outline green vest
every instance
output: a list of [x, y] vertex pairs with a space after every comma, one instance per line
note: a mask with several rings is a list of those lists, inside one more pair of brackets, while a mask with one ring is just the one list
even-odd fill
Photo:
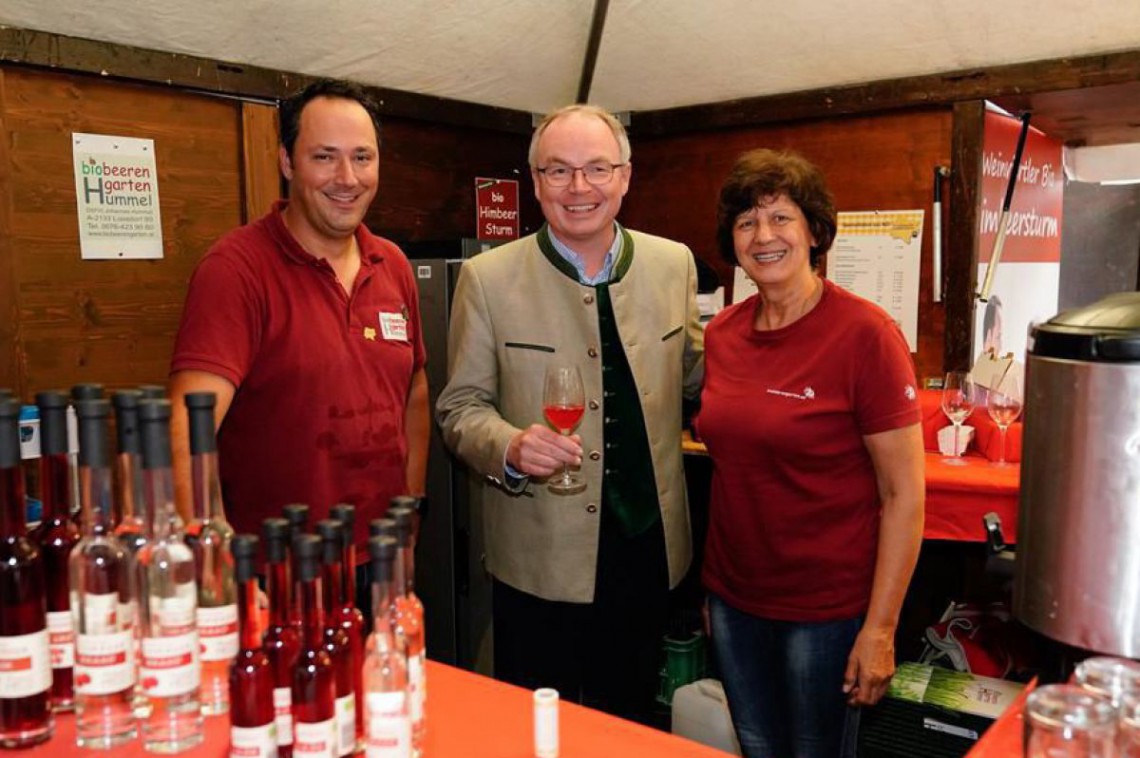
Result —
[[[625, 536], [632, 537], [641, 534], [660, 519], [660, 508], [648, 437], [637, 386], [624, 351], [609, 292], [609, 286], [620, 281], [631, 265], [634, 253], [633, 241], [627, 231], [618, 225], [622, 241], [608, 283], [595, 285], [603, 377], [603, 432], [605, 465], [602, 490], [602, 513], [613, 515]], [[552, 265], [575, 281], [579, 281], [577, 270], [558, 253], [550, 240], [548, 227], [544, 225], [537, 235], [539, 246]]]

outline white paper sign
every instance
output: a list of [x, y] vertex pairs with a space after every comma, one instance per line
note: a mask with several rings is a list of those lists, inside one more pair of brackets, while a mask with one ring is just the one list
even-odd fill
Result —
[[924, 210], [845, 212], [838, 214], [838, 228], [835, 241], [828, 255], [826, 276], [839, 286], [882, 307], [900, 327], [912, 352], [917, 352], [919, 282]]
[[78, 133], [73, 133], [73, 158], [81, 252], [83, 259], [157, 259], [163, 257], [163, 249], [157, 175], [153, 140]]

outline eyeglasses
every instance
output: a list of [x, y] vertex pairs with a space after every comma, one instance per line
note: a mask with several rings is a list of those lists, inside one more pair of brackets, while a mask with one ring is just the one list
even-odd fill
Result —
[[544, 177], [548, 185], [552, 187], [564, 187], [570, 185], [576, 172], [581, 172], [585, 181], [592, 186], [601, 186], [609, 183], [613, 177], [616, 169], [623, 167], [626, 163], [615, 164], [600, 162], [596, 162], [579, 167], [557, 164], [534, 169]]

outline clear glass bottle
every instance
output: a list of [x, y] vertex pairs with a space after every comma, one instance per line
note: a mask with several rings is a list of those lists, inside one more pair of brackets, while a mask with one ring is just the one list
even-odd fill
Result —
[[116, 509], [114, 533], [134, 557], [145, 542], [145, 514], [143, 510], [141, 452], [141, 442], [138, 415], [138, 406], [143, 394], [136, 390], [121, 390], [112, 395], [112, 404], [114, 408], [118, 451], [115, 462]]
[[351, 755], [356, 749], [356, 715], [355, 711], [357, 674], [353, 666], [350, 641], [347, 632], [340, 626], [336, 611], [342, 606], [342, 524], [337, 520], [325, 519], [317, 522], [317, 531], [322, 543], [322, 556], [321, 575], [323, 592], [322, 597], [326, 613], [326, 621], [324, 633], [325, 648], [334, 667], [336, 682], [336, 724], [339, 756]]
[[258, 588], [255, 570], [258, 548], [258, 537], [251, 535], [237, 535], [230, 542], [234, 563], [239, 600], [240, 650], [233, 662], [229, 675], [231, 742], [231, 755], [247, 758], [278, 758], [278, 749], [273, 699], [274, 677], [269, 658], [262, 647], [259, 625]]
[[80, 500], [80, 486], [78, 474], [78, 449], [79, 443], [78, 420], [75, 414], [78, 402], [86, 400], [104, 399], [104, 385], [97, 383], [81, 383], [72, 386], [70, 390], [70, 397], [72, 409], [67, 415], [68, 429], [68, 444], [70, 468], [72, 515], [78, 526], [80, 518], [79, 514]]
[[147, 544], [140, 549], [135, 563], [139, 598], [140, 658], [139, 668], [140, 686], [148, 701], [149, 712], [141, 724], [144, 749], [155, 752], [177, 752], [201, 743], [203, 738], [203, 720], [200, 703], [200, 660], [196, 618], [197, 592], [193, 554], [183, 540], [173, 501], [169, 424], [171, 408], [168, 400], [142, 400], [139, 405], [143, 460], [144, 499], [147, 516]]
[[79, 428], [79, 471], [82, 536], [71, 553], [69, 568], [71, 597], [70, 604], [75, 634], [75, 668], [76, 743], [81, 747], [109, 749], [136, 738], [138, 732], [132, 706], [135, 680], [134, 658], [132, 557], [113, 534], [111, 525], [112, 487], [108, 434], [111, 403], [103, 399], [80, 400], [75, 403]]
[[36, 395], [36, 403], [39, 409], [41, 450], [40, 465], [40, 478], [43, 519], [29, 535], [39, 546], [42, 553], [47, 591], [47, 618], [53, 678], [52, 691], [52, 706], [57, 712], [73, 710], [74, 705], [73, 667], [74, 663], [74, 640], [68, 583], [68, 562], [72, 550], [79, 539], [78, 529], [72, 518], [72, 467], [69, 452], [67, 420], [68, 398], [62, 392], [41, 392]]
[[389, 536], [377, 536], [368, 541], [372, 573], [372, 606], [376, 611], [363, 669], [367, 715], [366, 758], [407, 758], [412, 754], [411, 729], [407, 689], [408, 685], [405, 657], [397, 645], [388, 610], [392, 605], [396, 592], [393, 581], [393, 564], [396, 558], [397, 544], [395, 539]]
[[292, 677], [300, 652], [301, 642], [300, 633], [291, 621], [290, 526], [284, 518], [267, 518], [262, 521], [262, 534], [265, 547], [266, 592], [269, 604], [269, 623], [263, 638], [263, 645], [274, 673], [273, 705], [275, 710], [279, 758], [291, 758], [293, 742], [292, 694]]
[[230, 666], [239, 649], [237, 604], [230, 544], [234, 532], [225, 517], [218, 474], [214, 411], [217, 397], [212, 392], [186, 393], [184, 401], [188, 412], [193, 496], [193, 519], [186, 527], [186, 541], [193, 551], [197, 570], [198, 600], [197, 616], [202, 668], [201, 698], [204, 715], [215, 715], [227, 712], [229, 707], [228, 679]]
[[38, 545], [25, 536], [25, 498], [18, 423], [20, 405], [17, 400], [0, 398], [0, 747], [9, 748], [27, 747], [47, 740], [52, 736], [54, 724], [50, 701], [52, 675], [46, 617], [46, 592], [42, 557]]
[[332, 518], [340, 522], [342, 526], [343, 556], [342, 561], [342, 603], [335, 611], [334, 617], [349, 637], [350, 651], [353, 669], [356, 673], [356, 696], [355, 707], [357, 723], [356, 730], [358, 748], [363, 742], [365, 735], [362, 669], [363, 665], [365, 628], [363, 612], [357, 607], [356, 554], [354, 541], [355, 517], [355, 507], [350, 504], [335, 504], [331, 510]]
[[314, 535], [302, 534], [295, 537], [293, 545], [297, 567], [296, 595], [303, 625], [302, 646], [293, 674], [292, 698], [293, 704], [294, 737], [293, 758], [336, 758], [337, 739], [335, 714], [336, 694], [336, 678], [333, 666], [324, 644], [324, 617], [320, 574], [321, 540]]
[[421, 754], [426, 732], [426, 702], [427, 692], [426, 669], [426, 646], [423, 604], [414, 593], [414, 528], [415, 512], [408, 507], [398, 506], [393, 501], [393, 507], [389, 507], [388, 516], [395, 520], [398, 549], [397, 560], [401, 563], [403, 585], [397, 587], [398, 616], [407, 641], [409, 689], [414, 749], [417, 755]]

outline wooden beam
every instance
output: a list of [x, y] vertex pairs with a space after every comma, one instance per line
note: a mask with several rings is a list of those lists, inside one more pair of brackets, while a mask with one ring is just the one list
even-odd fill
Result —
[[9, 218], [12, 206], [10, 153], [8, 147], [11, 141], [7, 116], [7, 90], [4, 73], [0, 69], [0, 197], [5, 199], [0, 205], [0, 388], [10, 389], [20, 398], [26, 393], [25, 362], [23, 355], [20, 328], [20, 309], [18, 283], [16, 273], [16, 247], [13, 243]]
[[246, 102], [242, 104], [242, 137], [244, 222], [248, 223], [264, 215], [278, 198], [282, 197], [282, 183], [277, 161], [279, 138], [278, 113], [275, 106]]
[[580, 79], [576, 103], [587, 103], [591, 87], [601, 40], [608, 11], [609, 0], [595, 0], [594, 10], [592, 18], [590, 31]]
[[870, 83], [740, 99], [716, 103], [638, 112], [631, 115], [631, 132], [640, 137], [662, 136], [695, 131], [700, 131], [940, 105], [987, 98], [1118, 84], [1140, 80], [1140, 49], [1076, 58], [1063, 58], [879, 81]]
[[944, 361], [946, 370], [968, 370], [972, 364], [972, 339], [977, 271], [977, 249], [985, 106], [982, 100], [954, 103], [951, 138], [950, 222], [944, 266], [945, 286], [944, 294], [945, 313]]
[[[0, 25], [0, 62], [90, 74], [124, 80], [143, 82], [217, 94], [272, 100], [283, 99], [318, 78], [311, 76], [204, 58]], [[532, 132], [531, 113], [378, 87], [365, 86], [379, 103], [382, 115], [413, 119], [449, 125], [525, 134]]]

